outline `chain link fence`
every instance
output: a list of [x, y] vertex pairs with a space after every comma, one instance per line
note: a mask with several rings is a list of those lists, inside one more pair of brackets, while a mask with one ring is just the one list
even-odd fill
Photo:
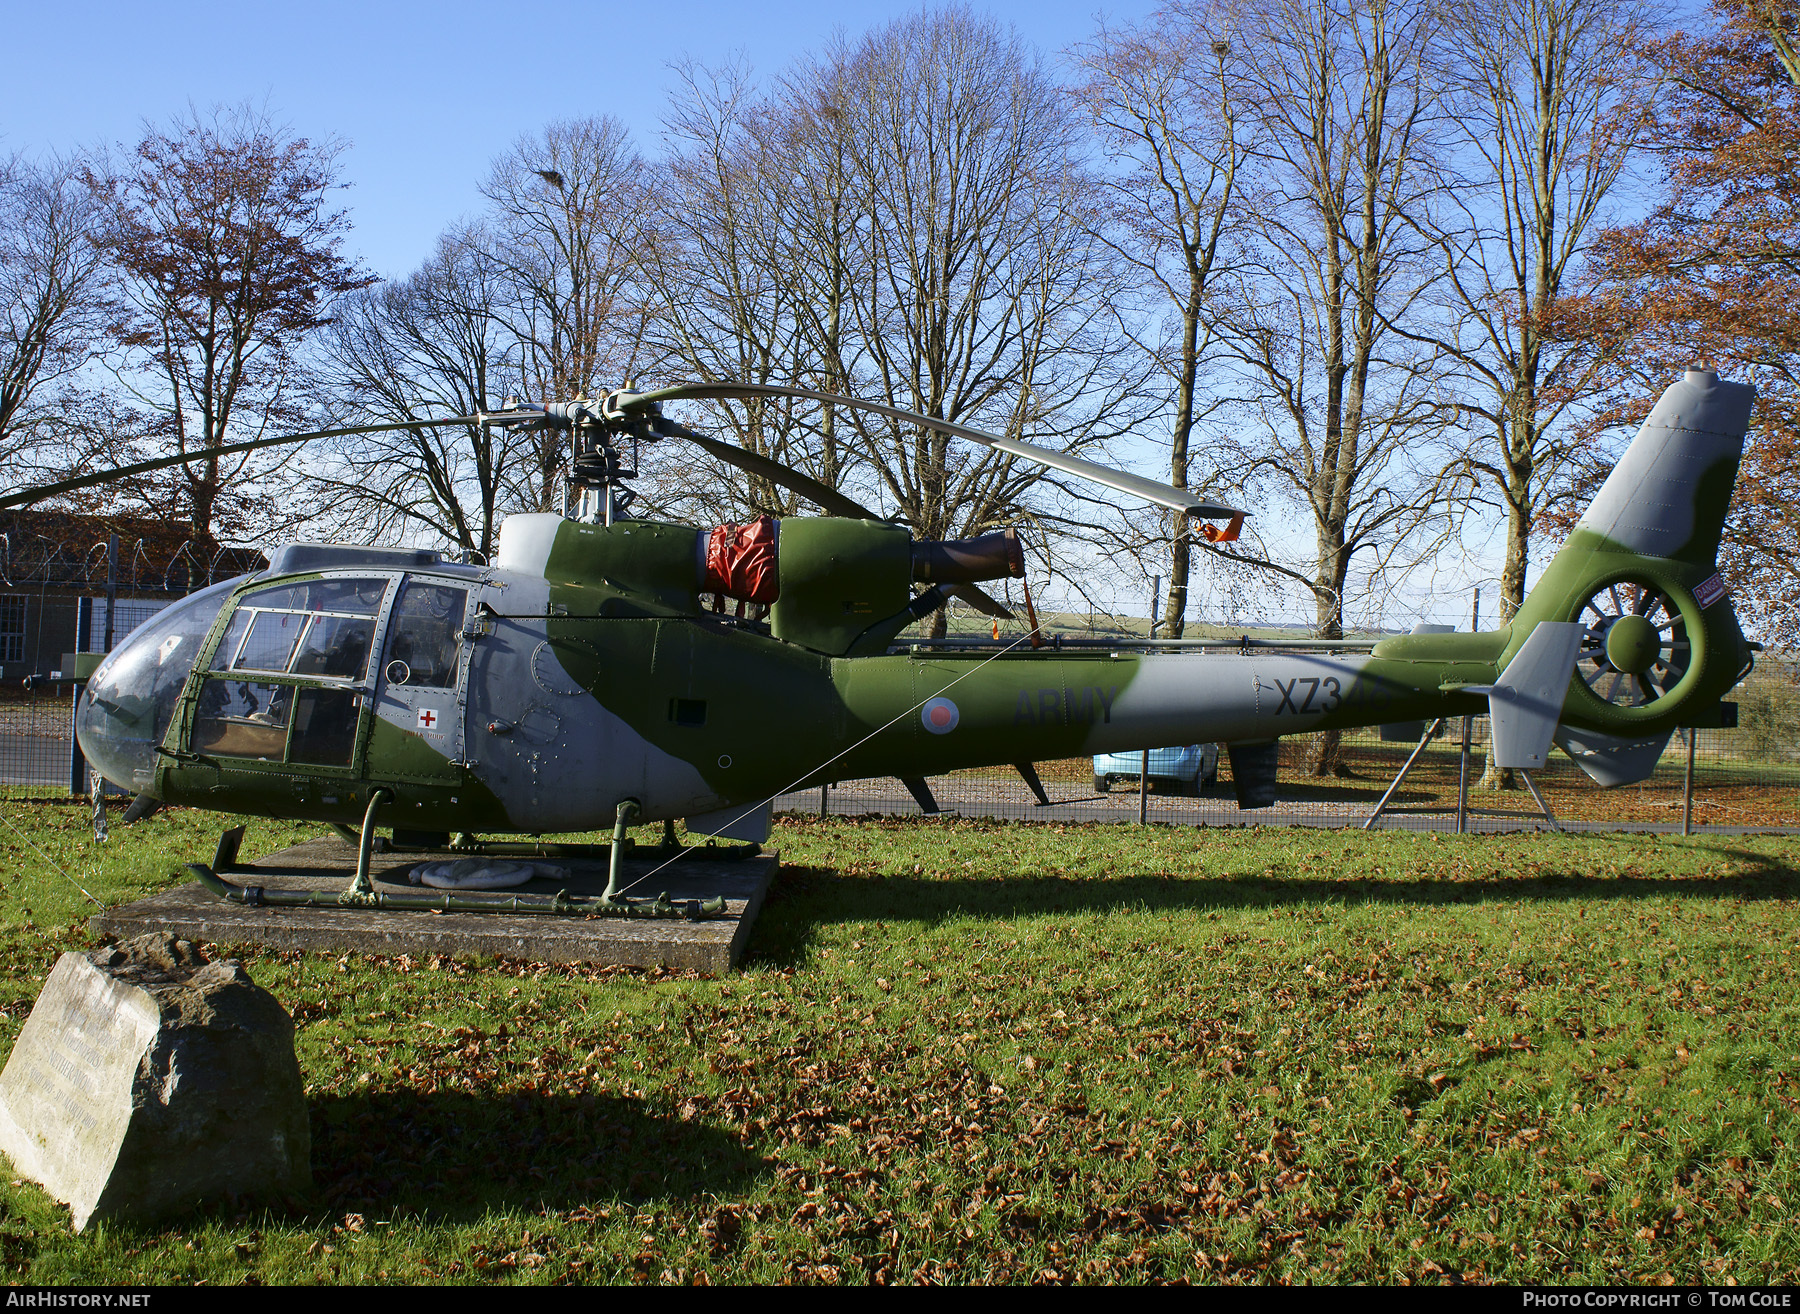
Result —
[[64, 669], [73, 654], [104, 653], [165, 606], [210, 583], [262, 566], [263, 560], [255, 550], [225, 547], [202, 548], [173, 525], [156, 527], [145, 536], [104, 532], [104, 524], [62, 513], [10, 512], [0, 515], [0, 786], [66, 788], [79, 793], [89, 789], [86, 769], [75, 750], [72, 725], [77, 671]]
[[[1653, 775], [1638, 784], [1602, 790], [1559, 751], [1533, 778], [1557, 823], [1572, 828], [1663, 828], [1726, 831], [1800, 827], [1800, 656], [1766, 655], [1732, 696], [1740, 711], [1737, 729], [1676, 732]], [[1215, 782], [1190, 795], [1185, 782], [1153, 778], [1145, 790], [1129, 771], [1105, 793], [1095, 789], [1094, 763], [1088, 757], [1034, 764], [1049, 803], [1042, 803], [1013, 767], [981, 768], [930, 779], [930, 800], [945, 814], [1013, 820], [1139, 822], [1182, 826], [1264, 824], [1356, 825], [1368, 822], [1418, 743], [1385, 739], [1371, 728], [1343, 732], [1336, 773], [1318, 778], [1309, 772], [1316, 735], [1282, 739], [1276, 804], [1243, 811], [1236, 805], [1229, 754], [1220, 751]], [[73, 688], [67, 683], [43, 683], [42, 674], [31, 679], [0, 679], [0, 786], [49, 786], [85, 790], [85, 774], [72, 754]], [[1458, 825], [1461, 723], [1450, 720], [1422, 752], [1375, 825], [1453, 831]], [[1498, 782], [1487, 770], [1487, 717], [1474, 717], [1467, 768], [1468, 830], [1547, 826], [1547, 819], [1521, 781]], [[776, 810], [841, 815], [922, 815], [925, 810], [906, 784], [894, 778], [875, 778], [791, 793], [777, 799]], [[68, 650], [99, 651], [103, 646], [100, 597], [72, 609]], [[116, 600], [114, 642], [182, 592], [155, 597]], [[1692, 789], [1687, 788], [1690, 733], [1693, 739]]]
[[67, 786], [71, 783], [72, 695], [66, 687], [30, 687], [24, 679], [0, 680], [0, 786]]

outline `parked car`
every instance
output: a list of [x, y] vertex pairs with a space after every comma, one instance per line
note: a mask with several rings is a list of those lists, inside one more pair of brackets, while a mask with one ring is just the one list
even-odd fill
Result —
[[[1197, 795], [1216, 783], [1219, 760], [1219, 746], [1216, 742], [1151, 750], [1148, 755], [1148, 774], [1152, 783], [1158, 780], [1174, 781], [1188, 794]], [[1094, 788], [1099, 792], [1108, 792], [1115, 780], [1126, 779], [1136, 781], [1144, 768], [1144, 754], [1140, 751], [1097, 755], [1093, 757]]]

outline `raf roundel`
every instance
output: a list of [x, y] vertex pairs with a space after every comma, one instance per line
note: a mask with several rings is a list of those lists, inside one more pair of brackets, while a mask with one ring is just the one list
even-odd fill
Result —
[[957, 726], [961, 715], [956, 704], [948, 698], [936, 697], [926, 702], [921, 709], [921, 720], [925, 729], [934, 734], [946, 734]]

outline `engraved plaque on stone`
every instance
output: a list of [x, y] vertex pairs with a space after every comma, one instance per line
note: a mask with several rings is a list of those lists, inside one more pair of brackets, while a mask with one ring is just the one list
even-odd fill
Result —
[[64, 953], [56, 964], [0, 1075], [0, 1148], [18, 1170], [70, 1205], [77, 1231], [95, 1215], [146, 1219], [181, 1210], [222, 1194], [304, 1190], [310, 1176], [310, 1138], [298, 1068], [293, 1056], [291, 1022], [274, 998], [254, 985], [235, 962], [207, 962], [188, 944], [165, 934], [142, 937], [119, 949]]

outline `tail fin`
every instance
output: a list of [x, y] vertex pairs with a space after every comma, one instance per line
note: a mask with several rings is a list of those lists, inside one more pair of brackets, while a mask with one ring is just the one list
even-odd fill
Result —
[[1663, 395], [1577, 525], [1575, 534], [1589, 533], [1624, 551], [1714, 570], [1723, 524], [1739, 467], [1755, 391], [1750, 385], [1722, 382], [1712, 370], [1694, 368]]
[[1614, 739], [1643, 760], [1642, 745], [1680, 725], [1716, 724], [1718, 700], [1748, 671], [1750, 654], [1716, 567], [1719, 544], [1745, 441], [1755, 391], [1750, 385], [1723, 382], [1710, 370], [1695, 368], [1666, 391], [1515, 617], [1502, 667], [1516, 655], [1539, 622], [1578, 622], [1585, 628], [1560, 719], [1564, 730], [1577, 730], [1587, 752], [1571, 755], [1603, 783], [1621, 783], [1617, 764], [1596, 776], [1588, 759]]

